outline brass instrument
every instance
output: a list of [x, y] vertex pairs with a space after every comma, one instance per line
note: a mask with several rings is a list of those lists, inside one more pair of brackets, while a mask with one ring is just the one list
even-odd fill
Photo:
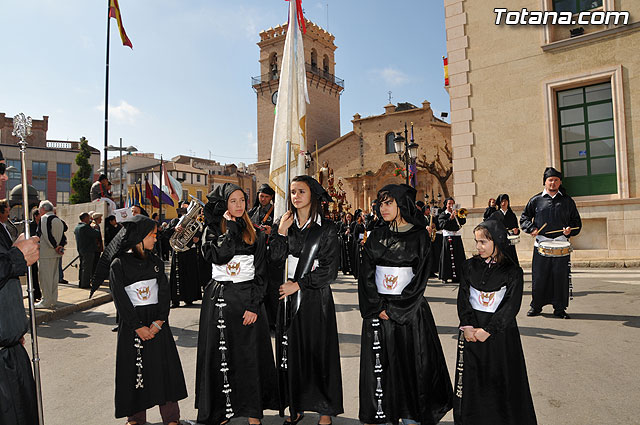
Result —
[[468, 212], [466, 208], [460, 208], [460, 204], [456, 204], [453, 206], [454, 210], [454, 214], [456, 222], [459, 228], [462, 226], [459, 221], [459, 218], [464, 219], [466, 218]]
[[176, 230], [170, 238], [169, 243], [172, 249], [177, 252], [184, 252], [189, 249], [188, 244], [197, 232], [202, 230], [204, 224], [201, 215], [203, 208], [205, 204], [201, 201], [192, 195], [189, 195], [192, 199], [187, 209], [187, 213], [181, 217], [177, 225], [182, 227], [181, 231]]
[[433, 207], [430, 213], [429, 230], [431, 241], [432, 242], [434, 242], [436, 238], [437, 233], [436, 232], [436, 227], [434, 221], [433, 223], [434, 217]]

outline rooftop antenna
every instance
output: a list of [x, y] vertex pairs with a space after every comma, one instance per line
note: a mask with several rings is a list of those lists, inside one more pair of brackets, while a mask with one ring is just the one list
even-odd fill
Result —
[[392, 101], [392, 91], [388, 91], [388, 95], [389, 103], [390, 105]]
[[327, 32], [331, 33], [330, 32], [329, 27], [329, 4], [327, 1], [326, 8], [326, 21], [327, 19], [326, 28]]

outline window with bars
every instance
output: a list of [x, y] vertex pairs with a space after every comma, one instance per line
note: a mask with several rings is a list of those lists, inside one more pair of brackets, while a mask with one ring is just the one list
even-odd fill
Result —
[[568, 90], [557, 91], [557, 108], [560, 137], [560, 150], [563, 174], [563, 183], [571, 196], [580, 196], [597, 195], [617, 193], [616, 158], [611, 83], [607, 82]]
[[557, 12], [571, 12], [575, 14], [585, 11], [587, 11], [601, 7], [603, 4], [603, 0], [553, 0], [553, 10]]
[[38, 192], [39, 199], [42, 201], [47, 199], [47, 162], [32, 161], [32, 184]]

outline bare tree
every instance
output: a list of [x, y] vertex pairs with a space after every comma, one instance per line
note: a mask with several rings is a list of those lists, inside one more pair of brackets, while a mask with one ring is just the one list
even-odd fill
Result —
[[[452, 165], [452, 152], [447, 143], [444, 148], [438, 147], [434, 160], [430, 162], [427, 161], [426, 155], [423, 154], [422, 157], [416, 160], [416, 165], [418, 168], [422, 168], [426, 170], [437, 179], [443, 192], [444, 197], [446, 198], [450, 196], [449, 191], [446, 184], [451, 175], [453, 170]], [[442, 150], [447, 159], [448, 165], [445, 166], [440, 157], [440, 150]]]

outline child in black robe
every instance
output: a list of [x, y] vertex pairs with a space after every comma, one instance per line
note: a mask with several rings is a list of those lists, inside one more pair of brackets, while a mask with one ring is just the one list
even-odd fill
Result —
[[452, 408], [452, 387], [434, 319], [424, 294], [431, 265], [430, 242], [424, 216], [415, 206], [415, 189], [406, 185], [387, 185], [378, 192], [381, 216], [389, 224], [374, 229], [365, 243], [358, 284], [360, 309], [363, 320], [360, 361], [360, 398], [359, 420], [365, 423], [396, 423], [400, 419], [418, 422], [424, 425], [435, 425]]
[[104, 276], [100, 269], [110, 263], [110, 285], [119, 318], [116, 358], [115, 418], [128, 417], [128, 424], [146, 424], [146, 410], [158, 404], [164, 424], [178, 424], [180, 415], [178, 401], [187, 397], [187, 393], [181, 364], [168, 321], [170, 302], [170, 289], [164, 270], [164, 262], [151, 252], [156, 241], [156, 222], [142, 215], [138, 215], [123, 223], [124, 231], [117, 234], [101, 258], [97, 276]]
[[499, 220], [488, 220], [477, 226], [474, 231], [479, 254], [469, 259], [464, 263], [457, 301], [460, 326], [455, 382], [454, 417], [456, 425], [536, 425], [536, 420], [516, 318], [521, 305], [523, 286], [523, 270], [513, 262], [505, 250], [507, 243], [506, 230]]

